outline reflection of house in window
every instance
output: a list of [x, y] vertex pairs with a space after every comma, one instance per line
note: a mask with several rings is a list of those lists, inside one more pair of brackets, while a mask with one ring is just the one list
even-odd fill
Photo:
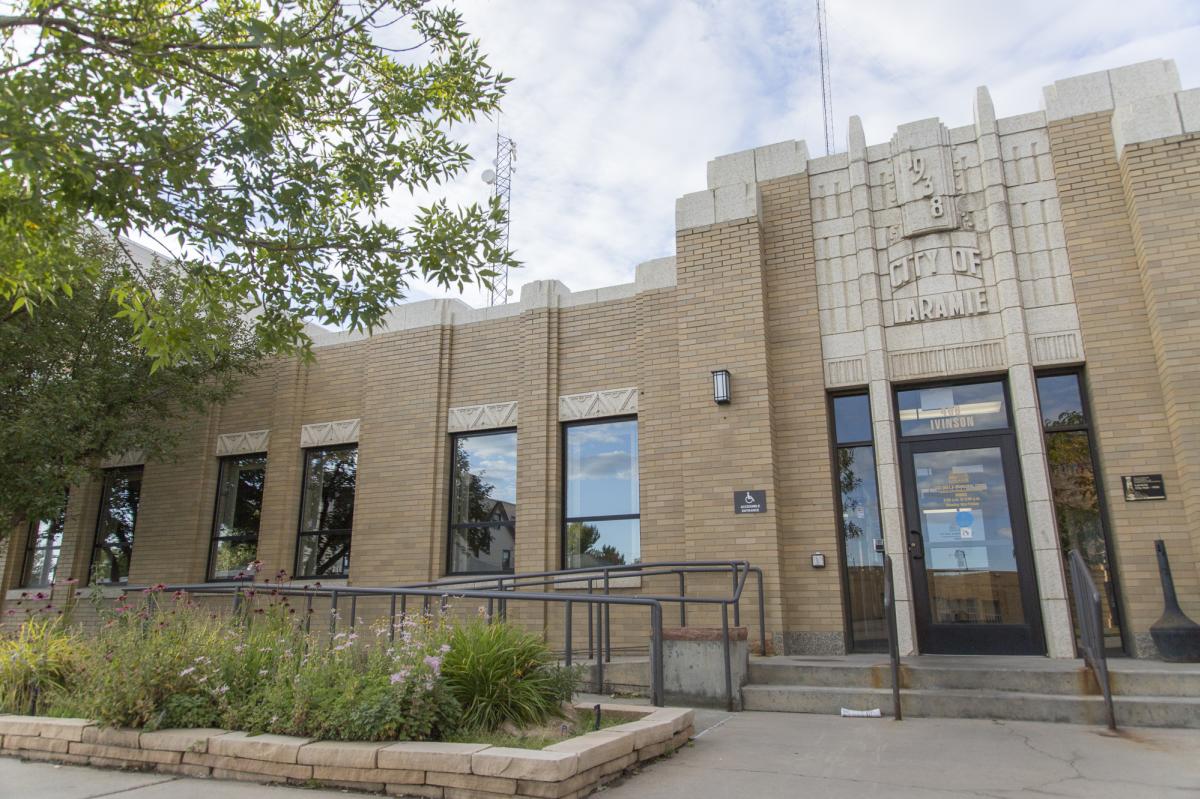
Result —
[[513, 430], [457, 434], [452, 439], [453, 461], [451, 471], [448, 557], [447, 572], [451, 574], [509, 572], [513, 570], [513, 552], [515, 548], [517, 434]]

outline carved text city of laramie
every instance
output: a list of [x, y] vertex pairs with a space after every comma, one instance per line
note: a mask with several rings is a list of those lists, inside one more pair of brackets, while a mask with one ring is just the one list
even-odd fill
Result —
[[[948, 247], [920, 251], [890, 261], [888, 265], [889, 282], [893, 292], [923, 277], [938, 275], [963, 275], [982, 280], [981, 257], [979, 249], [970, 247]], [[892, 299], [894, 324], [900, 324], [975, 315], [989, 311], [986, 289], [979, 287], [908, 298]]]

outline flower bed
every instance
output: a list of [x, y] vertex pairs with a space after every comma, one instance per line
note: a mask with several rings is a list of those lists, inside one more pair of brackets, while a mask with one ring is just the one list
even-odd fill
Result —
[[0, 715], [0, 753], [40, 760], [155, 771], [190, 776], [310, 785], [316, 784], [439, 799], [506, 797], [516, 795], [546, 799], [581, 797], [640, 763], [669, 753], [686, 743], [693, 733], [693, 711], [685, 709], [604, 705], [601, 712], [640, 716], [636, 720], [568, 739], [539, 750], [498, 747], [483, 744], [422, 741], [393, 742], [316, 741], [310, 738], [269, 734], [257, 735], [213, 729], [168, 729], [152, 731], [102, 727], [88, 720], [31, 716]]

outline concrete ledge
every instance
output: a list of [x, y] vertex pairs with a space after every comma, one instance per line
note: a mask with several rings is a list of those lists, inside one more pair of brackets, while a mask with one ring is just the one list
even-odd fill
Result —
[[[600, 712], [632, 721], [556, 743], [543, 750], [496, 747], [484, 744], [429, 742], [337, 742], [278, 735], [256, 735], [212, 729], [181, 729], [144, 732], [134, 729], [105, 728], [87, 720], [0, 715], [0, 754], [55, 762], [160, 772], [167, 774], [268, 783], [312, 784], [434, 799], [508, 797], [516, 796], [555, 799], [585, 795], [635, 766], [671, 752], [689, 740], [693, 730], [693, 710], [604, 704]], [[593, 705], [581, 704], [576, 707], [589, 712]]]
[[[724, 641], [724, 633], [720, 628], [694, 627], [685, 627], [681, 628], [663, 628], [662, 637], [664, 641]], [[728, 629], [730, 641], [746, 641], [748, 636], [746, 627], [732, 627]]]

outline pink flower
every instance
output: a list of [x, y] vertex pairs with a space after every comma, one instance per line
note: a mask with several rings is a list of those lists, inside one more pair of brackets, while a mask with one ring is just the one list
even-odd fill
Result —
[[424, 663], [436, 674], [440, 673], [441, 658], [436, 656], [425, 656]]

